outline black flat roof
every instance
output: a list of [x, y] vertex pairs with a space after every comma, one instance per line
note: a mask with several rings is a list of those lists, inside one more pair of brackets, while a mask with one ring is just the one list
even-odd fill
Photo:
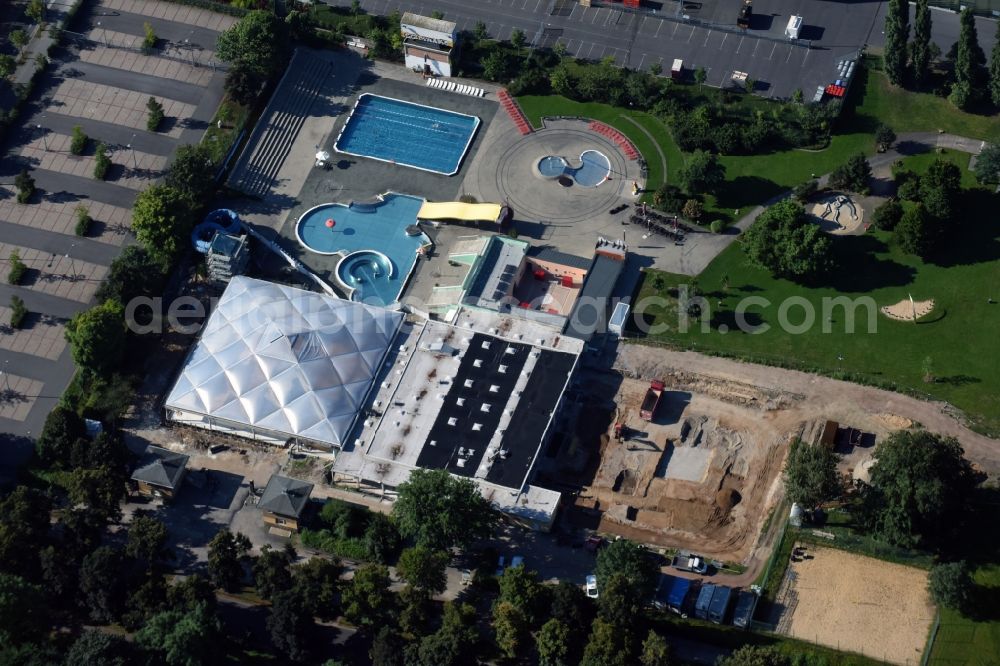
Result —
[[[594, 259], [568, 319], [564, 334], [588, 342], [599, 329], [603, 329], [606, 322], [607, 308], [619, 277], [626, 263], [598, 253]], [[595, 304], [603, 304], [604, 312], [597, 314], [593, 309]]]
[[569, 266], [583, 270], [588, 270], [592, 264], [592, 258], [586, 258], [559, 251], [549, 246], [533, 246], [527, 251], [527, 256], [541, 261], [546, 261], [562, 265]]
[[500, 449], [504, 454], [495, 456], [486, 477], [489, 482], [519, 490], [523, 485], [552, 413], [557, 405], [575, 361], [575, 356], [564, 352], [541, 350], [521, 396], [513, 396], [515, 386], [533, 349], [531, 345], [512, 342], [477, 332], [472, 338], [416, 462], [422, 468], [446, 469], [456, 475], [473, 477], [481, 463], [487, 447], [497, 430], [504, 410], [512, 398], [518, 401], [508, 427], [500, 442]]
[[520, 488], [526, 478], [539, 445], [553, 412], [556, 408], [576, 358], [568, 353], [546, 350], [541, 350], [531, 375], [512, 416], [510, 426], [501, 438], [501, 451], [507, 451], [506, 457], [497, 456], [487, 474], [486, 480], [505, 487]]
[[477, 332], [472, 339], [417, 460], [418, 467], [443, 468], [457, 475], [473, 477], [498, 426], [503, 410], [513, 391], [531, 349], [530, 345], [510, 342]]

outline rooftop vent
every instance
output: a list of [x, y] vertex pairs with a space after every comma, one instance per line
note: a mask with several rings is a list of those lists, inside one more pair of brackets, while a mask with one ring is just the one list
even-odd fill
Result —
[[474, 423], [472, 427], [473, 432], [474, 431], [481, 431], [482, 428], [482, 424], [478, 423]]
[[467, 388], [472, 388], [473, 384], [474, 383], [472, 379], [466, 379], [463, 385]]
[[499, 365], [499, 367], [498, 372], [501, 374], [505, 374], [507, 370], [507, 366], [505, 365]]
[[492, 406], [488, 403], [483, 403], [481, 406], [481, 411], [484, 412], [489, 412]]
[[500, 387], [497, 385], [491, 385], [489, 389], [490, 392], [494, 393], [498, 392]]
[[483, 359], [475, 359], [473, 365], [477, 368], [482, 367], [483, 363]]
[[457, 423], [457, 418], [453, 417], [452, 417], [448, 419], [448, 425], [451, 426], [455, 426]]

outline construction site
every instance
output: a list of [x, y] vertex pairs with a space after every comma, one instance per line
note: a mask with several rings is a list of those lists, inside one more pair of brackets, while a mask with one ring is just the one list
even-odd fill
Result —
[[586, 371], [575, 429], [557, 457], [559, 473], [552, 476], [582, 481], [569, 517], [572, 525], [668, 548], [693, 549], [721, 562], [746, 562], [753, 553], [764, 521], [780, 499], [781, 470], [791, 442], [803, 435], [809, 424], [785, 413], [800, 397], [731, 380], [662, 369], [617, 367], [611, 371]]

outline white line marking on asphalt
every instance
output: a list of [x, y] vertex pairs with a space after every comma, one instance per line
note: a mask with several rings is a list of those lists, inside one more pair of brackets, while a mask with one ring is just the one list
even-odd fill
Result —
[[524, 2], [521, 9], [522, 11], [526, 9], [526, 7], [528, 0], [524, 0]]
[[662, 28], [664, 21], [661, 20], [654, 34], [654, 38], [658, 36], [659, 33]]
[[762, 40], [757, 40], [753, 51], [751, 55], [751, 57], [755, 57], [757, 49], [759, 48], [761, 41]]
[[713, 30], [709, 29], [706, 35], [706, 38], [704, 43], [703, 44], [703, 48], [705, 45], [706, 47], [709, 40], [712, 31]]
[[777, 44], [775, 44], [772, 49], [772, 51], [768, 57], [769, 61], [770, 60], [772, 59], [777, 47]]
[[596, 43], [591, 43], [591, 46], [586, 57], [586, 59], [589, 59], [591, 54], [593, 50], [596, 45]]
[[642, 54], [642, 56], [637, 66], [636, 67], [637, 70], [641, 70], [646, 54]]
[[671, 33], [671, 39], [673, 39], [677, 30], [678, 29], [680, 25], [679, 23], [675, 23], [674, 25], [674, 29]]
[[533, 9], [533, 13], [537, 13], [539, 8], [542, 1], [543, 0], [537, 0], [536, 6], [534, 10]]
[[596, 10], [594, 17], [591, 22], [592, 25], [596, 23], [597, 18], [599, 17], [601, 10], [600, 8], [597, 8], [597, 12]]
[[728, 36], [728, 33], [724, 33], [722, 43], [721, 41], [719, 49], [722, 50], [724, 46], [726, 40]]
[[786, 63], [789, 62], [792, 55], [795, 49], [789, 48], [788, 55], [786, 59]]
[[690, 43], [692, 38], [695, 33], [696, 29], [693, 25], [692, 27], [690, 35], [689, 33], [689, 38], [687, 39], [687, 43]]
[[804, 67], [809, 54], [811, 50], [812, 49], [805, 49], [805, 54], [802, 61], [801, 66]]
[[740, 41], [736, 50], [736, 54], [739, 54], [741, 49], [744, 42], [745, 37], [741, 36]]

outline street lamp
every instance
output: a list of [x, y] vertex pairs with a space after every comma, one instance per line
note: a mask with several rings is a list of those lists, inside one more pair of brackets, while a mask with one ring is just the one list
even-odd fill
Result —
[[[137, 162], [134, 149], [132, 143], [128, 143], [126, 147], [130, 149], [133, 161], [133, 166], [136, 171], [137, 169]], [[136, 134], [132, 134], [132, 140], [134, 141]]]
[[98, 21], [96, 24], [97, 28], [100, 29], [101, 35], [101, 41], [107, 48], [108, 44], [105, 31], [102, 27], [102, 22]]
[[44, 149], [47, 153], [48, 151], [47, 142], [45, 134], [45, 131], [40, 124], [36, 124], [36, 129], [40, 131]]
[[[70, 277], [70, 281], [76, 281], [77, 277], [77, 273], [75, 268], [75, 264], [69, 252], [67, 252], [64, 257], [70, 261], [72, 273]], [[70, 248], [71, 252], [75, 247], [75, 243], [73, 243]]]

